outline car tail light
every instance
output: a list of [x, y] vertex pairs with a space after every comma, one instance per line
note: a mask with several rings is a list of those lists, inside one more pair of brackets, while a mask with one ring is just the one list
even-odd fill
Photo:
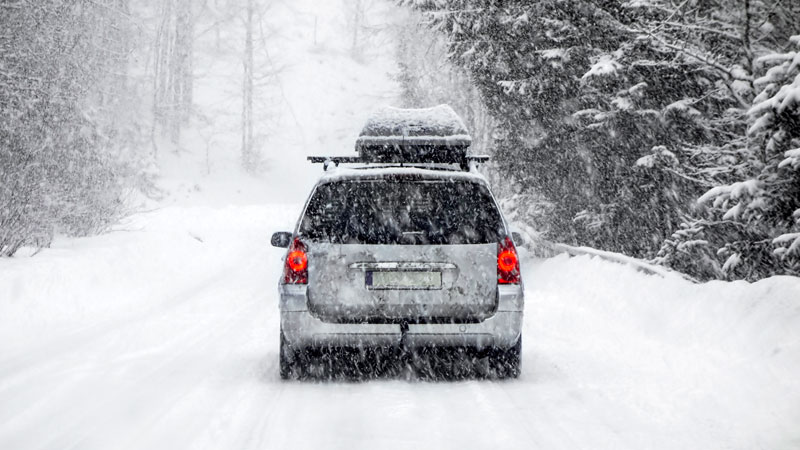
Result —
[[308, 259], [306, 246], [299, 238], [295, 238], [289, 247], [285, 262], [284, 269], [283, 284], [307, 284], [308, 278]]
[[509, 237], [505, 237], [505, 239], [498, 244], [497, 269], [498, 284], [520, 284], [520, 270], [518, 254], [512, 241]]

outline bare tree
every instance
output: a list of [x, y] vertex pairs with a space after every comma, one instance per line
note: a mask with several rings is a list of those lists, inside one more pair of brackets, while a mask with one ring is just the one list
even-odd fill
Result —
[[363, 40], [366, 29], [366, 22], [365, 18], [367, 10], [371, 7], [371, 0], [347, 0], [345, 4], [347, 26], [351, 34], [351, 53], [353, 57], [357, 59], [361, 57], [364, 44]]
[[244, 168], [249, 171], [254, 171], [257, 164], [253, 142], [253, 92], [254, 78], [253, 74], [254, 62], [253, 39], [254, 16], [255, 8], [254, 0], [247, 0], [247, 5], [245, 27], [245, 49], [243, 57], [243, 64], [244, 72], [243, 76], [242, 105], [242, 163]]
[[181, 129], [190, 119], [193, 97], [193, 38], [194, 20], [190, 0], [165, 0], [161, 7], [161, 21], [155, 37], [154, 54], [154, 83], [153, 112], [154, 120], [153, 133], [155, 134], [158, 124], [162, 124], [162, 132], [168, 134], [177, 151], [179, 147]]

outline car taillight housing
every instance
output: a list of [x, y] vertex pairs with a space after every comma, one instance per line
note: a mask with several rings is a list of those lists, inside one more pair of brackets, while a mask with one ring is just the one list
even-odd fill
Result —
[[520, 270], [518, 254], [512, 240], [508, 236], [498, 244], [497, 265], [497, 276], [498, 284], [519, 284], [521, 279], [520, 274]]
[[285, 262], [283, 274], [283, 284], [307, 284], [308, 280], [308, 262], [307, 247], [299, 238], [295, 238], [289, 247]]

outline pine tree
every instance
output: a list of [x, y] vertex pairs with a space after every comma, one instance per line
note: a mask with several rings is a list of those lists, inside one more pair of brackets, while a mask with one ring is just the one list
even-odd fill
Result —
[[747, 132], [748, 141], [740, 152], [739, 179], [730, 176], [730, 181], [713, 187], [699, 198], [699, 203], [706, 206], [705, 217], [689, 221], [662, 248], [662, 257], [674, 266], [686, 265], [689, 271], [694, 271], [708, 278], [742, 278], [752, 280], [776, 274], [800, 275], [800, 50], [800, 36], [792, 36], [790, 40], [793, 51], [768, 54], [754, 59], [754, 65], [759, 66], [764, 75], [752, 81], [758, 93], [747, 113], [749, 128]]
[[652, 46], [648, 38], [632, 26], [659, 12], [656, 7], [627, 7], [620, 1], [510, 1], [412, 1], [416, 7], [427, 11], [439, 30], [448, 37], [452, 60], [468, 69], [498, 125], [496, 157], [501, 171], [519, 188], [518, 197], [536, 201], [535, 208], [516, 201], [517, 207], [530, 210], [513, 213], [548, 230], [550, 239], [597, 246], [641, 256], [652, 254], [671, 227], [677, 226], [672, 210], [687, 207], [681, 189], [695, 193], [696, 187], [677, 174], [636, 163], [647, 156], [673, 163], [681, 138], [693, 138], [696, 130], [684, 127], [690, 108], [679, 108], [687, 93], [702, 97], [705, 84], [693, 63], [677, 60], [675, 51]]
[[684, 10], [672, 26], [682, 31], [671, 36], [657, 36], [657, 43], [677, 49], [683, 56], [693, 59], [716, 75], [715, 84], [718, 89], [709, 93], [717, 98], [727, 98], [727, 108], [703, 113], [699, 118], [704, 130], [723, 131], [708, 144], [688, 148], [679, 171], [685, 176], [697, 179], [704, 188], [696, 207], [682, 213], [683, 224], [663, 244], [656, 261], [701, 278], [756, 279], [773, 274], [795, 272], [789, 251], [783, 258], [773, 253], [775, 232], [788, 229], [787, 214], [776, 197], [791, 196], [790, 182], [782, 194], [762, 192], [760, 187], [773, 184], [768, 180], [783, 173], [772, 160], [785, 157], [770, 140], [784, 134], [765, 125], [773, 111], [769, 111], [764, 101], [782, 81], [769, 78], [789, 67], [768, 69], [787, 54], [780, 50], [794, 33], [800, 30], [800, 6], [789, 2], [723, 1], [698, 4], [694, 9]]
[[[449, 42], [451, 59], [469, 70], [497, 123], [497, 157], [501, 171], [517, 187], [514, 216], [545, 230], [551, 240], [584, 244], [643, 257], [656, 257], [656, 261], [704, 278], [727, 277], [755, 278], [767, 273], [783, 273], [795, 250], [793, 228], [786, 226], [794, 210], [772, 198], [779, 212], [769, 214], [781, 235], [753, 226], [708, 212], [709, 191], [753, 178], [766, 187], [778, 184], [789, 191], [774, 196], [791, 198], [792, 183], [785, 181], [795, 157], [784, 145], [790, 130], [785, 111], [770, 113], [785, 118], [781, 129], [754, 133], [755, 109], [751, 109], [768, 88], [758, 72], [799, 28], [800, 5], [775, 1], [737, 0], [684, 1], [660, 0], [616, 1], [612, 0], [546, 1], [537, 2], [478, 0], [409, 0], [402, 2], [426, 12]], [[751, 268], [733, 271], [737, 261], [748, 259], [744, 254], [753, 254]], [[771, 152], [783, 158], [770, 166], [763, 155]], [[759, 172], [768, 166], [780, 183]], [[718, 209], [728, 200], [719, 200]]]

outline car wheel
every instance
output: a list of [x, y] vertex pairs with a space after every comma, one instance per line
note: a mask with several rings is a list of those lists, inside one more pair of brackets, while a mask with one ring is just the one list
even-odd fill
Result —
[[299, 362], [297, 354], [286, 341], [282, 329], [280, 335], [280, 348], [279, 355], [280, 377], [283, 380], [300, 378], [302, 374], [302, 367]]
[[517, 378], [521, 370], [521, 360], [522, 336], [520, 336], [515, 345], [507, 349], [500, 349], [496, 348], [491, 350], [489, 357], [489, 364], [493, 375], [497, 378]]

